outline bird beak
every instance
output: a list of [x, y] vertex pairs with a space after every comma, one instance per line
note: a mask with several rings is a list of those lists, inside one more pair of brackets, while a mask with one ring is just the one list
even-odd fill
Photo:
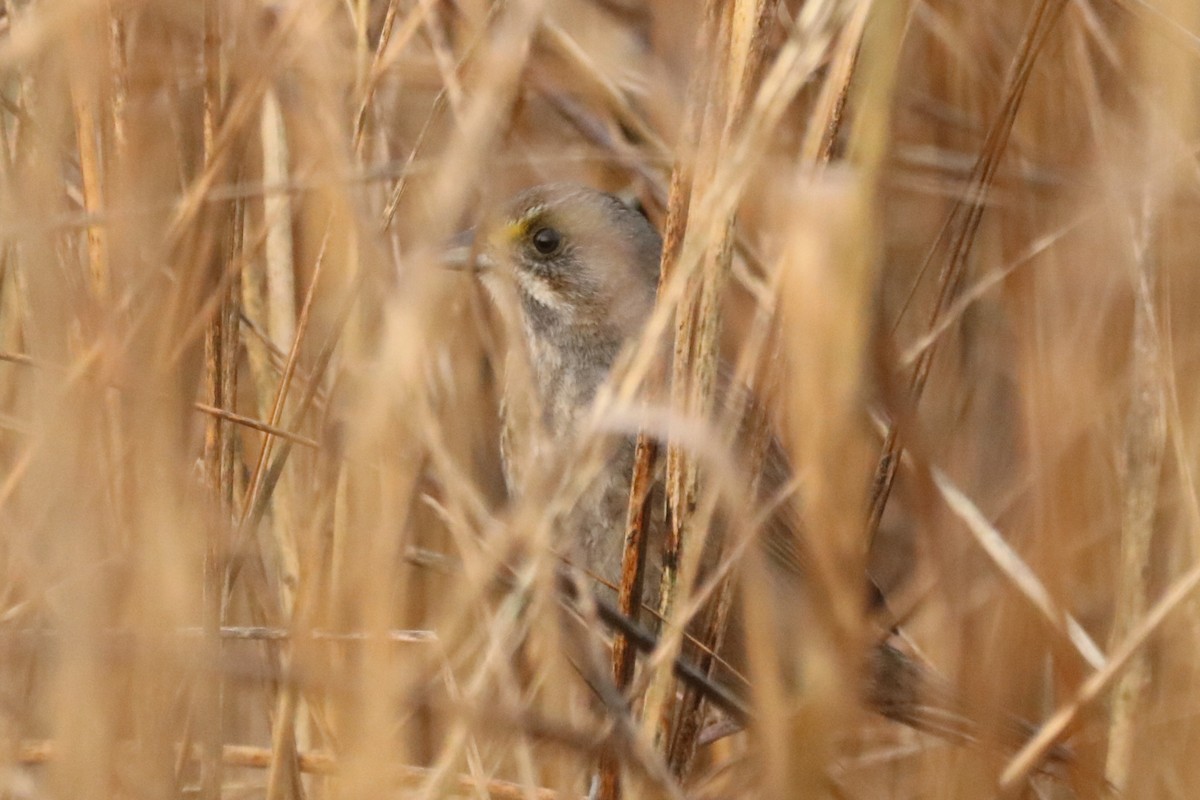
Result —
[[445, 268], [457, 271], [478, 272], [490, 270], [496, 267], [495, 259], [479, 247], [474, 229], [469, 229], [462, 232], [451, 239], [442, 253], [441, 263]]

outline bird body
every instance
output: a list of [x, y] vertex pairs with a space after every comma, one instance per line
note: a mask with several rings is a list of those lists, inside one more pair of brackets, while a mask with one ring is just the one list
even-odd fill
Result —
[[[499, 297], [505, 282], [516, 291], [521, 337], [532, 379], [540, 437], [551, 451], [543, 462], [561, 466], [576, 446], [597, 393], [624, 347], [638, 338], [653, 309], [662, 239], [646, 218], [611, 195], [571, 184], [546, 184], [516, 195], [505, 208], [502, 223], [490, 230], [482, 244], [494, 268], [483, 272], [484, 283]], [[603, 467], [579, 496], [565, 524], [570, 551], [582, 566], [608, 584], [619, 582], [629, 484], [634, 458], [634, 438], [628, 435], [609, 443]], [[520, 493], [526, 483], [512, 416], [513, 400], [507, 396], [501, 406], [504, 411], [502, 453], [506, 479], [511, 492]], [[654, 573], [662, 560], [653, 546], [647, 558]], [[656, 592], [651, 589], [646, 599], [653, 603]], [[656, 574], [646, 584], [657, 588]]]
[[[489, 227], [473, 244], [483, 282], [502, 304], [513, 297], [506, 289], [515, 289], [519, 331], [533, 383], [533, 416], [542, 436], [519, 431], [513, 391], [503, 399], [502, 452], [506, 481], [513, 494], [523, 494], [532, 478], [521, 470], [531, 460], [559, 472], [535, 477], [562, 485], [573, 479], [572, 469], [595, 398], [625, 347], [639, 340], [654, 307], [662, 243], [658, 233], [645, 217], [610, 194], [571, 184], [545, 184], [519, 193], [504, 207], [500, 223]], [[758, 537], [773, 601], [766, 613], [784, 671], [795, 670], [794, 655], [802, 645], [797, 632], [805, 629], [806, 586], [800, 517], [795, 501], [793, 472], [777, 439], [770, 437], [757, 484], [759, 506], [771, 511]], [[636, 452], [633, 431], [609, 440], [601, 467], [577, 496], [566, 519], [556, 522], [574, 562], [610, 588], [620, 583], [630, 482]], [[910, 676], [921, 668], [882, 642], [867, 660], [865, 697], [883, 713], [914, 724], [918, 682]], [[666, 515], [662, 458], [656, 466], [647, 539], [642, 605], [657, 608]], [[744, 449], [763, 419], [746, 392], [728, 379], [729, 370], [719, 370], [715, 406], [743, 408], [732, 449]], [[745, 642], [739, 614], [733, 613], [721, 656], [737, 666]], [[701, 560], [701, 572], [714, 568], [725, 526], [718, 512]], [[518, 454], [530, 439], [541, 439], [544, 449], [531, 459]], [[748, 453], [733, 452], [734, 463]]]
[[[521, 333], [536, 395], [536, 412], [556, 466], [569, 461], [599, 389], [608, 378], [622, 349], [639, 340], [655, 305], [662, 239], [646, 217], [610, 194], [571, 184], [544, 184], [518, 194], [505, 206], [500, 225], [492, 226], [481, 244], [493, 268], [483, 273], [484, 283], [499, 297], [505, 282], [515, 288]], [[565, 527], [581, 565], [609, 586], [620, 582], [630, 478], [636, 445], [632, 433], [609, 443], [604, 465], [577, 501]], [[779, 503], [777, 496], [793, 477], [782, 448], [772, 439], [759, 485], [760, 494], [777, 502], [765, 536], [772, 564], [782, 567], [785, 581], [796, 582], [799, 572], [796, 542], [799, 519], [791, 502]], [[644, 603], [656, 607], [665, 521], [661, 458], [651, 499], [653, 519], [649, 525]], [[505, 420], [505, 474], [511, 490], [521, 491], [520, 459], [512, 456], [513, 426]], [[735, 388], [723, 369], [717, 386], [718, 404], [746, 398], [745, 390]], [[738, 402], [749, 410], [742, 420], [740, 434], [758, 424], [753, 403]], [[709, 567], [719, 549], [712, 542], [704, 553]]]
[[[544, 184], [518, 194], [505, 206], [502, 221], [471, 245], [484, 283], [498, 298], [506, 295], [505, 285], [515, 288], [520, 330], [535, 395], [533, 414], [550, 458], [536, 459], [565, 472], [558, 478], [570, 480], [570, 465], [599, 389], [609, 377], [623, 349], [640, 338], [655, 305], [662, 241], [648, 219], [610, 194], [571, 184]], [[759, 504], [772, 512], [758, 537], [765, 556], [771, 608], [765, 609], [779, 656], [785, 661], [798, 651], [807, 596], [800, 515], [795, 503], [793, 474], [780, 443], [771, 436], [757, 485]], [[610, 586], [620, 583], [629, 490], [635, 451], [633, 432], [610, 442], [600, 470], [577, 497], [562, 527], [575, 563]], [[959, 704], [944, 682], [884, 638], [866, 653], [860, 696], [880, 713], [918, 728], [961, 740], [973, 726], [955, 709]], [[643, 604], [656, 607], [665, 531], [664, 489], [660, 462], [651, 499], [655, 512], [648, 526]], [[723, 370], [716, 388], [716, 407], [734, 406], [744, 409], [735, 440], [760, 427], [763, 418]], [[507, 412], [501, 446], [509, 490], [520, 494], [529, 476], [522, 475], [514, 446], [521, 437]], [[735, 662], [745, 637], [735, 612], [722, 656]], [[702, 569], [712, 568], [719, 548], [707, 547], [701, 560]], [[932, 708], [921, 705], [921, 698], [941, 697]], [[1028, 727], [1018, 721], [1011, 729], [1023, 731]], [[713, 522], [720, 538], [721, 517]], [[501, 409], [513, 410], [506, 396]]]

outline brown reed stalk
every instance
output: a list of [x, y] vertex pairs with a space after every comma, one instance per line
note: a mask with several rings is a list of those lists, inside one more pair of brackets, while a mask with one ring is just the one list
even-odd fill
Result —
[[[210, 489], [217, 499], [218, 517], [211, 524], [206, 544], [204, 575], [204, 625], [207, 642], [207, 658], [218, 663], [223, 652], [219, 631], [224, 621], [225, 598], [223, 579], [229, 552], [228, 529], [234, 513], [233, 456], [232, 426], [217, 416], [211, 416], [206, 427], [205, 446]], [[238, 338], [233, 293], [226, 289], [205, 337], [205, 362], [209, 402], [214, 407], [236, 409], [236, 350]], [[225, 704], [224, 680], [218, 671], [214, 671], [197, 687], [195, 710], [203, 756], [201, 764], [201, 794], [204, 800], [218, 800], [222, 796], [223, 766], [220, 756], [225, 740], [222, 710]], [[221, 10], [217, 0], [206, 0], [203, 6], [203, 58], [204, 72], [203, 163], [209, 167], [215, 157], [216, 132], [221, 125], [225, 106], [222, 81]], [[213, 249], [212, 275], [222, 276], [226, 268], [226, 248], [218, 246]], [[176, 763], [176, 776], [181, 775], [183, 765]]]

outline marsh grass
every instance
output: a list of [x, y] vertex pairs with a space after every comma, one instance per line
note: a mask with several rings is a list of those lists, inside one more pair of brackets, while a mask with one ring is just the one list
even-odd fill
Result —
[[[281, 3], [157, 0], [8, 0], [0, 41], [0, 797], [582, 797], [596, 778], [602, 796], [705, 797], [1193, 797], [1198, 786], [1200, 450], [1197, 114], [1200, 10], [1185, 0], [894, 1], [358, 0]], [[511, 310], [494, 304], [469, 277], [439, 268], [442, 245], [516, 189], [547, 180], [576, 180], [636, 198], [666, 234], [659, 310], [599, 401], [570, 465], [527, 452], [528, 490], [507, 501], [497, 451], [499, 394], [526, 385]], [[666, 460], [678, 570], [664, 576], [660, 647], [636, 662], [618, 654], [615, 684], [607, 630], [587, 601], [564, 610], [559, 522], [603, 459], [607, 430], [671, 432]], [[737, 410], [711, 407], [720, 359], [754, 389], [798, 475], [815, 601], [784, 637], [754, 549], [753, 471], [730, 466]], [[697, 740], [721, 716], [673, 674], [687, 620], [728, 587], [698, 570], [699, 541], [723, 518], [745, 591], [746, 628], [750, 730], [705, 746]], [[864, 654], [891, 633], [936, 677], [969, 733], [944, 739], [879, 718], [864, 708]], [[861, 576], [866, 565], [889, 592], [886, 610], [864, 613]]]

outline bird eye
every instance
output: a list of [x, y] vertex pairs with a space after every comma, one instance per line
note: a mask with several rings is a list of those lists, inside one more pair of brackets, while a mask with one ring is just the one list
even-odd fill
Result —
[[562, 244], [562, 235], [555, 229], [551, 227], [542, 227], [533, 233], [531, 241], [535, 250], [540, 254], [544, 256], [549, 256], [558, 252]]

